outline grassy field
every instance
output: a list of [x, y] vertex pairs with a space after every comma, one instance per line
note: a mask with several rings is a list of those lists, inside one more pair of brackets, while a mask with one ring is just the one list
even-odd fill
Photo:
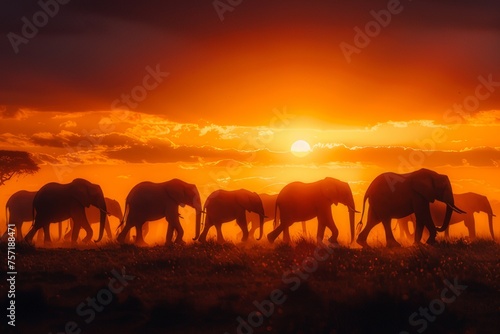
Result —
[[[376, 248], [367, 250], [343, 248], [326, 249], [306, 240], [300, 240], [292, 245], [263, 246], [258, 243], [243, 245], [209, 243], [142, 248], [109, 244], [97, 249], [34, 249], [23, 244], [17, 244], [16, 329], [20, 333], [120, 333], [399, 333], [497, 333], [500, 326], [500, 246], [494, 242], [481, 240], [471, 243], [461, 240], [439, 243], [435, 246], [408, 247], [399, 249]], [[7, 308], [5, 266], [2, 260], [2, 310]], [[4, 315], [0, 332], [5, 333], [8, 328]], [[7, 259], [6, 248], [2, 246], [2, 258]]]

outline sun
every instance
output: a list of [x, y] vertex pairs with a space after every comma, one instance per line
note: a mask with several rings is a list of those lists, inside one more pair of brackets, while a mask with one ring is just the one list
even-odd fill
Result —
[[308, 155], [311, 151], [311, 147], [310, 147], [309, 143], [303, 140], [296, 140], [291, 146], [291, 153], [296, 156], [299, 157], [304, 157]]

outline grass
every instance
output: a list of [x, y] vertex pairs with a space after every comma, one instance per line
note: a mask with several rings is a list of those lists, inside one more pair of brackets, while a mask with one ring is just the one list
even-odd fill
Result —
[[[274, 305], [272, 315], [265, 318], [262, 325], [251, 329], [255, 333], [398, 333], [404, 330], [415, 334], [420, 327], [409, 325], [409, 316], [437, 298], [446, 286], [443, 280], [457, 280], [468, 288], [427, 326], [425, 333], [494, 333], [500, 326], [500, 246], [492, 241], [480, 240], [469, 242], [461, 239], [429, 246], [424, 245], [397, 249], [378, 248], [366, 249], [337, 248], [308, 273], [303, 264], [310, 265], [318, 246], [310, 239], [300, 238], [291, 245], [280, 243], [270, 246], [265, 243], [238, 244], [213, 242], [139, 248], [132, 245], [107, 244], [98, 248], [78, 249], [61, 248], [55, 249], [34, 248], [18, 243], [16, 263], [18, 273], [16, 282], [17, 328], [21, 333], [64, 332], [65, 322], [75, 321], [85, 333], [101, 333], [113, 331], [131, 333], [237, 333], [238, 317], [245, 319], [256, 310], [255, 303], [268, 299], [273, 290], [280, 289], [287, 296], [283, 305]], [[77, 306], [107, 286], [114, 270], [123, 270], [135, 278], [88, 324], [76, 312]], [[0, 307], [6, 307], [7, 300], [4, 293]], [[300, 269], [304, 279], [291, 272]], [[5, 279], [1, 279], [2, 289], [6, 288]], [[3, 246], [2, 257], [7, 257]]]

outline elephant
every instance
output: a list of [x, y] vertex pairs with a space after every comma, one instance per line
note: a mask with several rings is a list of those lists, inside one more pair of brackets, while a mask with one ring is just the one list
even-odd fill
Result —
[[255, 212], [259, 215], [260, 231], [258, 240], [262, 239], [263, 229], [263, 224], [265, 216], [262, 201], [258, 194], [245, 189], [233, 190], [235, 191], [220, 190], [216, 190], [209, 195], [204, 205], [205, 217], [205, 225], [201, 235], [196, 234], [193, 240], [197, 240], [201, 242], [205, 242], [209, 229], [214, 225], [217, 231], [217, 241], [220, 243], [224, 242], [221, 227], [222, 223], [228, 222], [235, 220], [241, 229], [243, 234], [241, 241], [243, 242], [247, 241], [249, 233], [248, 233], [246, 216], [245, 211]]
[[[452, 213], [449, 225], [451, 225], [463, 222], [467, 228], [471, 239], [476, 237], [474, 213], [485, 212], [488, 216], [488, 222], [490, 234], [493, 240], [495, 241], [493, 225], [493, 219], [494, 215], [489, 201], [487, 197], [483, 195], [471, 192], [459, 194], [454, 194], [455, 205], [466, 211], [468, 213], [460, 214]], [[442, 220], [445, 214], [445, 210], [444, 205], [439, 205], [439, 203], [433, 203], [430, 207], [431, 215], [433, 220], [436, 221]], [[415, 219], [414, 215], [412, 215], [398, 220], [401, 231], [409, 237], [411, 235], [408, 228], [408, 222], [411, 221], [415, 224]], [[445, 237], [449, 238], [449, 228], [445, 230]]]
[[337, 240], [339, 232], [334, 222], [331, 210], [331, 205], [341, 203], [347, 207], [349, 212], [349, 220], [351, 236], [351, 244], [354, 239], [354, 216], [356, 212], [352, 192], [348, 183], [329, 177], [323, 179], [312, 183], [294, 182], [288, 184], [282, 189], [277, 198], [276, 203], [276, 216], [279, 209], [279, 215], [280, 225], [270, 232], [267, 237], [272, 244], [282, 231], [285, 242], [290, 242], [290, 238], [288, 229], [294, 222], [309, 220], [317, 217], [318, 221], [317, 239], [320, 244], [323, 240], [326, 226], [332, 231], [332, 235], [328, 240], [333, 244], [338, 244]]
[[29, 222], [33, 221], [33, 200], [36, 194], [36, 191], [31, 191], [21, 190], [11, 195], [7, 201], [5, 211], [6, 209], [6, 225], [14, 224], [17, 232], [16, 237], [17, 240], [22, 240], [23, 237], [22, 232], [22, 224], [25, 222]]
[[[404, 217], [414, 213], [416, 217], [415, 243], [420, 243], [424, 226], [429, 230], [428, 244], [434, 244], [437, 232], [443, 232], [448, 228], [452, 212], [464, 213], [464, 211], [455, 206], [451, 183], [448, 176], [423, 168], [416, 171], [404, 174], [400, 174], [389, 172], [381, 174], [374, 179], [367, 189], [364, 197], [362, 215], [358, 226], [361, 226], [367, 198], [369, 202], [366, 225], [357, 238], [357, 243], [364, 247], [368, 247], [367, 240], [368, 235], [372, 228], [382, 221], [385, 230], [387, 247], [398, 247], [402, 246], [394, 239], [391, 228], [391, 219]], [[436, 227], [433, 222], [430, 211], [429, 204], [436, 200], [444, 202], [447, 206], [443, 223], [441, 227]]]
[[[34, 191], [20, 190], [10, 196], [6, 204], [6, 225], [14, 224], [17, 232], [16, 234], [16, 238], [18, 241], [23, 239], [22, 230], [22, 226], [24, 222], [33, 222], [33, 200], [37, 192], [38, 191]], [[62, 235], [62, 222], [59, 222], [59, 240]], [[44, 230], [44, 233], [49, 233], [48, 225]], [[8, 229], [2, 237], [2, 241], [6, 236], [8, 231]]]
[[[82, 178], [77, 178], [67, 184], [62, 184], [53, 182], [42, 186], [35, 196], [33, 201], [34, 223], [31, 229], [25, 237], [25, 241], [31, 244], [34, 234], [41, 228], [47, 229], [50, 223], [62, 221], [71, 218], [74, 222], [74, 226], [72, 234], [72, 242], [75, 243], [78, 237], [79, 229], [83, 227], [88, 233], [82, 242], [88, 242], [92, 239], [93, 233], [85, 214], [85, 209], [92, 205], [96, 207], [100, 210], [100, 225], [98, 238], [95, 242], [101, 241], [104, 230], [107, 210], [102, 189], [98, 184], [94, 184]], [[44, 239], [46, 243], [50, 242], [50, 235], [47, 232]]]
[[[123, 213], [120, 204], [116, 200], [105, 197], [105, 201], [108, 214], [115, 217], [121, 222], [123, 218]], [[89, 206], [91, 207], [85, 209], [85, 213], [88, 221], [90, 225], [97, 223], [99, 223], [100, 211], [99, 209], [93, 206]], [[111, 230], [109, 220], [106, 216], [105, 227], [105, 231], [109, 240], [113, 240], [113, 235]], [[72, 233], [73, 222], [70, 218], [69, 231], [65, 234], [64, 239], [69, 239]]]
[[[278, 194], [271, 195], [264, 193], [258, 194], [261, 199], [263, 205], [265, 217], [263, 222], [265, 223], [274, 219], [275, 215], [275, 207], [276, 201]], [[253, 212], [246, 211], [246, 215], [247, 223], [251, 226], [249, 230], [249, 238], [252, 239], [254, 238], [255, 232], [259, 227], [258, 223], [260, 218], [257, 213]], [[305, 221], [302, 221], [302, 231], [305, 236], [307, 232]]]
[[175, 243], [184, 243], [183, 238], [184, 232], [180, 223], [178, 207], [187, 205], [195, 209], [196, 213], [196, 233], [199, 234], [200, 223], [202, 211], [200, 195], [195, 184], [191, 184], [178, 179], [173, 179], [162, 183], [142, 182], [133, 187], [126, 198], [124, 217], [120, 225], [126, 224], [117, 237], [118, 242], [123, 243], [127, 234], [133, 226], [136, 230], [136, 238], [135, 243], [141, 245], [146, 245], [143, 237], [142, 228], [146, 222], [165, 218], [168, 224], [166, 236], [166, 244], [172, 244], [174, 229], [177, 233]]

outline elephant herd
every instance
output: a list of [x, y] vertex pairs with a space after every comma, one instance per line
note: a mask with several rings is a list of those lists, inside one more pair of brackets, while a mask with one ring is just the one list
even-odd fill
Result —
[[[348, 210], [351, 243], [355, 242], [364, 247], [368, 247], [367, 238], [373, 227], [382, 222], [388, 247], [400, 246], [392, 234], [391, 219], [397, 219], [401, 230], [409, 235], [408, 220], [414, 223], [414, 243], [420, 242], [425, 227], [428, 233], [427, 244], [434, 244], [437, 232], [447, 231], [449, 225], [464, 221], [471, 237], [475, 237], [474, 212], [482, 211], [488, 213], [490, 233], [494, 240], [492, 218], [494, 214], [486, 197], [475, 193], [454, 194], [448, 177], [428, 169], [421, 169], [407, 174], [384, 173], [376, 177], [369, 186], [364, 197], [361, 218], [356, 230], [360, 231], [367, 200], [368, 207], [366, 224], [356, 238], [355, 219], [356, 210], [352, 192], [348, 183], [329, 177], [312, 183], [294, 182], [288, 184], [277, 195], [259, 194], [245, 189], [233, 190], [216, 190], [208, 196], [203, 206], [196, 185], [175, 179], [160, 183], [142, 182], [133, 187], [126, 198], [123, 216], [119, 203], [105, 197], [100, 186], [79, 178], [67, 184], [48, 183], [35, 192], [19, 191], [10, 197], [6, 206], [7, 224], [14, 224], [22, 239], [21, 224], [26, 221], [33, 221], [32, 227], [24, 239], [30, 244], [37, 230], [43, 229], [45, 242], [50, 242], [49, 224], [71, 219], [71, 231], [64, 236], [76, 243], [81, 227], [87, 232], [82, 242], [89, 242], [94, 235], [90, 223], [99, 223], [99, 234], [96, 243], [102, 239], [105, 229], [110, 239], [112, 235], [107, 216], [111, 214], [120, 220], [117, 242], [124, 243], [132, 227], [136, 230], [136, 243], [144, 245], [144, 231], [147, 222], [164, 218], [167, 222], [166, 243], [183, 243], [184, 232], [180, 222], [179, 206], [187, 205], [195, 210], [195, 240], [205, 242], [210, 228], [215, 226], [218, 242], [224, 242], [221, 224], [235, 220], [242, 232], [242, 242], [254, 237], [254, 232], [260, 228], [258, 240], [262, 239], [264, 221], [274, 220], [274, 229], [266, 237], [271, 244], [281, 233], [285, 242], [290, 242], [289, 228], [292, 224], [316, 218], [318, 222], [317, 241], [322, 243], [327, 226], [332, 234], [328, 241], [336, 246], [339, 232], [332, 217], [331, 205], [343, 204]], [[443, 221], [440, 226], [434, 225], [435, 221]], [[249, 231], [248, 222], [252, 223]]]

